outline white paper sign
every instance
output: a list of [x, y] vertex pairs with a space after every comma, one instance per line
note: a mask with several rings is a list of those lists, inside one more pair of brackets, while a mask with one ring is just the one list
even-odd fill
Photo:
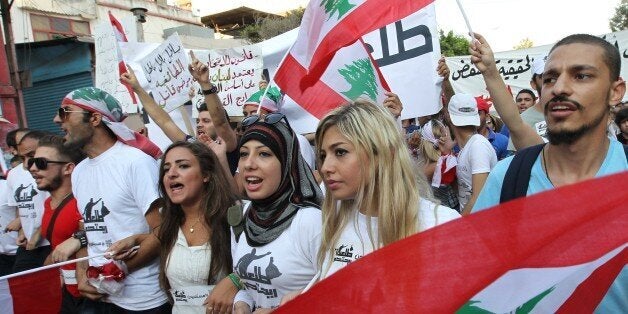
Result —
[[154, 50], [140, 61], [141, 68], [153, 94], [155, 101], [163, 108], [169, 112], [179, 107], [189, 100], [188, 94], [193, 80], [191, 75], [188, 70], [188, 66], [189, 62], [184, 48], [177, 33], [175, 33], [170, 36], [160, 45]]
[[119, 72], [117, 50], [117, 43], [112, 26], [109, 22], [104, 22], [96, 25], [94, 34], [95, 44], [96, 69], [95, 70], [95, 86], [105, 91], [115, 97], [120, 103], [124, 112], [129, 113], [133, 113], [137, 112], [137, 105], [132, 103], [131, 97], [129, 91], [119, 80]]
[[[254, 93], [259, 90], [258, 83], [262, 77], [263, 59], [261, 49], [255, 45], [249, 45], [240, 47], [224, 49], [204, 50], [193, 50], [196, 57], [208, 66], [210, 73], [210, 80], [218, 89], [218, 94], [225, 108], [230, 116], [241, 116], [243, 103]], [[195, 111], [193, 116], [197, 116], [196, 108], [204, 101], [204, 97], [201, 92], [200, 86], [195, 82], [196, 95], [193, 101]]]

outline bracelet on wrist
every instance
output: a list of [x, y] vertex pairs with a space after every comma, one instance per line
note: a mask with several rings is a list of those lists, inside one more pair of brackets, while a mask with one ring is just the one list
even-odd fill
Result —
[[237, 289], [240, 290], [245, 290], [245, 288], [242, 283], [240, 279], [237, 274], [233, 273], [232, 273], [228, 275], [228, 277], [232, 282]]

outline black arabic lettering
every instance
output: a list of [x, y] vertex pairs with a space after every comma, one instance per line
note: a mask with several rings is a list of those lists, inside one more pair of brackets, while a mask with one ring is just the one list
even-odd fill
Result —
[[[406, 30], [403, 29], [402, 21], [397, 21], [395, 24], [395, 29], [397, 41], [398, 53], [391, 55], [388, 40], [387, 27], [380, 28], [379, 32], [380, 36], [382, 51], [382, 57], [376, 60], [377, 64], [381, 67], [396, 63], [423, 55], [433, 51], [432, 39], [432, 35], [429, 28], [425, 25], [419, 25]], [[423, 37], [424, 44], [417, 47], [406, 50], [405, 41], [419, 36]], [[374, 50], [372, 45], [367, 44], [367, 48], [371, 54]]]

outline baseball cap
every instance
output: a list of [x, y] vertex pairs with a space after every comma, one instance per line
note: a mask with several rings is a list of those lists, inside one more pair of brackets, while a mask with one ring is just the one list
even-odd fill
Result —
[[490, 110], [491, 105], [488, 101], [481, 96], [477, 96], [479, 97], [475, 97], [475, 98], [477, 105], [478, 111], [484, 111], [485, 113], [489, 113], [489, 108]]
[[476, 99], [472, 95], [466, 94], [455, 94], [451, 99], [448, 106], [448, 110], [452, 123], [456, 126], [465, 126], [469, 125], [480, 126], [480, 121]]

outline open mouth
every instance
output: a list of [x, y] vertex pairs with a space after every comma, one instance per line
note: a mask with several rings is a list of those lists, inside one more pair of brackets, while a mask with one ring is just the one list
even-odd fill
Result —
[[263, 179], [253, 176], [249, 176], [245, 178], [247, 190], [252, 191], [258, 190], [261, 186]]
[[169, 185], [170, 190], [174, 192], [177, 192], [182, 190], [184, 186], [184, 185], [180, 183], [173, 183]]

